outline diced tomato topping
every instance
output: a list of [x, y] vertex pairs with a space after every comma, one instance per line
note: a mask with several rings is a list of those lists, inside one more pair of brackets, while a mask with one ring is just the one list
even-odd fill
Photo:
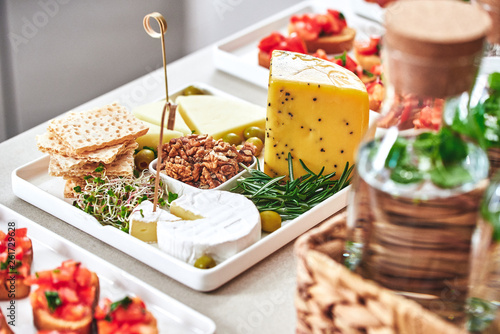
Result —
[[23, 259], [24, 255], [24, 251], [22, 247], [21, 246], [17, 246], [15, 249], [15, 259], [21, 261]]
[[303, 39], [307, 41], [314, 40], [320, 37], [339, 34], [347, 25], [344, 15], [339, 11], [328, 9], [326, 14], [311, 14], [293, 15], [290, 19], [291, 30], [297, 33]]
[[42, 331], [38, 331], [37, 334], [79, 334], [78, 332], [70, 330], [40, 330]]
[[380, 49], [381, 37], [379, 36], [371, 36], [369, 40], [370, 41], [357, 41], [354, 43], [354, 47], [359, 54], [364, 55], [380, 55]]
[[332, 62], [349, 70], [356, 74], [359, 78], [363, 74], [363, 70], [361, 66], [352, 58], [346, 53], [340, 56], [328, 57], [324, 50], [319, 49], [312, 55], [315, 57]]
[[77, 321], [82, 319], [90, 314], [91, 310], [89, 305], [84, 305], [80, 303], [76, 304], [64, 304], [60, 307], [58, 308], [57, 312], [58, 312], [57, 316], [63, 319], [65, 319], [71, 321]]
[[286, 37], [278, 32], [274, 32], [261, 40], [258, 46], [260, 50], [269, 54], [270, 58], [272, 51], [277, 50], [289, 51], [294, 52], [303, 53], [307, 53], [306, 47], [303, 41], [299, 37], [295, 32]]
[[68, 303], [76, 303], [79, 301], [79, 297], [76, 291], [67, 287], [62, 287], [58, 289], [58, 292], [59, 296], [63, 303], [65, 302]]
[[136, 297], [128, 298], [127, 297], [119, 302], [115, 302], [113, 310], [111, 310], [112, 302], [107, 298], [102, 300], [94, 313], [94, 316], [98, 323], [99, 334], [116, 333], [141, 333], [140, 329], [141, 325], [149, 324], [152, 320], [151, 315], [146, 309], [144, 302], [140, 298]]
[[15, 230], [15, 236], [18, 238], [22, 238], [27, 236], [27, 228], [19, 228]]
[[258, 46], [260, 50], [267, 53], [271, 53], [273, 49], [274, 49], [287, 38], [280, 33], [278, 32], [274, 32], [269, 35], [265, 37], [260, 41]]

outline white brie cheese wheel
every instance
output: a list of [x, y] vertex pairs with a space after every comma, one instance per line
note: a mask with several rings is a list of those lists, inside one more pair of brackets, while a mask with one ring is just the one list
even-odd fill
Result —
[[150, 201], [144, 201], [135, 208], [129, 217], [129, 234], [147, 243], [153, 243], [157, 242], [157, 222], [162, 220], [165, 221], [173, 221], [180, 220], [180, 218], [171, 214], [168, 212], [159, 208], [153, 213], [154, 204]]
[[[171, 222], [159, 221], [157, 225], [158, 246], [163, 251], [181, 260], [193, 264], [201, 255], [210, 255], [218, 264], [259, 240], [261, 235], [261, 224], [259, 212], [253, 203], [243, 195], [225, 191], [211, 190], [201, 190], [199, 191], [185, 193], [171, 203], [170, 212], [180, 215], [183, 220]], [[204, 217], [194, 220], [189, 220], [197, 217]]]

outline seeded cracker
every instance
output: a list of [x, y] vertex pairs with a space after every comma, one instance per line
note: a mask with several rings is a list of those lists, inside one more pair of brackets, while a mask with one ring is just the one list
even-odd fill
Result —
[[[84, 157], [82, 158], [68, 157], [63, 155], [55, 154], [51, 154], [50, 159], [54, 161], [64, 172], [68, 171], [72, 169], [79, 169], [82, 167], [91, 163], [95, 164], [101, 162], [103, 163], [105, 167], [113, 162], [117, 156], [113, 156], [109, 163], [105, 161], [99, 160], [95, 161], [89, 160]], [[131, 141], [123, 144], [124, 148], [118, 155], [119, 156], [132, 152], [138, 147], [137, 141]]]
[[142, 122], [137, 119], [122, 106], [117, 103], [115, 103], [99, 108], [88, 111], [71, 113], [65, 117], [51, 121], [48, 126], [48, 131], [52, 133], [63, 141], [74, 153], [79, 154], [104, 147], [122, 143], [132, 140], [147, 133], [148, 129]]
[[[68, 178], [77, 177], [94, 174], [96, 168], [99, 167], [99, 163], [91, 162], [84, 165], [76, 169], [72, 168], [64, 170], [59, 164], [57, 160], [51, 157], [49, 165], [49, 175], [51, 176]], [[117, 157], [111, 164], [105, 165], [106, 175], [111, 176], [128, 176], [133, 175], [134, 163], [134, 151], [132, 150]]]
[[84, 152], [80, 154], [74, 153], [69, 147], [64, 145], [64, 142], [51, 132], [47, 132], [36, 137], [37, 143], [37, 147], [41, 152], [48, 153], [51, 155], [59, 155], [72, 158], [85, 160], [91, 162], [101, 162], [105, 164], [109, 164], [119, 155], [123, 154], [127, 149], [127, 143], [118, 144], [98, 149], [94, 151]]

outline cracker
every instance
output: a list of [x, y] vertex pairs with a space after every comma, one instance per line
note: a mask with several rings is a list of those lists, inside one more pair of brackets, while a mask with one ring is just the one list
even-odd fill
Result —
[[76, 154], [68, 147], [56, 136], [52, 132], [47, 132], [43, 134], [36, 136], [37, 144], [37, 148], [42, 152], [50, 154], [54, 154], [86, 160], [90, 162], [101, 162], [107, 164], [111, 163], [117, 156], [123, 154], [127, 147], [127, 143], [118, 144], [88, 152], [84, 152], [80, 154]]
[[[82, 177], [88, 175], [95, 175], [95, 169], [101, 164], [94, 162], [90, 162], [83, 165], [78, 168], [63, 169], [63, 166], [59, 165], [57, 159], [55, 159], [51, 156], [49, 164], [49, 175], [51, 176], [69, 178]], [[134, 150], [130, 150], [130, 151], [117, 157], [111, 164], [104, 164], [105, 174], [109, 176], [132, 176], [134, 168]]]
[[[96, 161], [87, 159], [86, 157], [80, 158], [70, 157], [58, 154], [51, 154], [51, 159], [54, 159], [54, 163], [59, 166], [63, 170], [67, 170], [75, 168], [79, 168], [89, 163], [97, 163], [101, 162], [106, 165], [111, 163], [115, 160], [117, 155], [108, 157], [107, 161], [102, 161], [99, 156], [95, 156], [100, 159]], [[121, 144], [124, 148], [120, 148], [120, 155], [126, 154], [130, 152], [135, 150], [139, 146], [137, 142], [133, 141], [132, 142]]]
[[86, 183], [86, 181], [82, 178], [70, 178], [66, 180], [64, 190], [64, 197], [67, 198], [76, 198], [77, 194], [74, 189], [75, 187], [80, 186], [81, 188], [85, 187]]
[[117, 103], [113, 103], [100, 108], [82, 112], [74, 112], [70, 113], [64, 117], [50, 121], [47, 129], [64, 143], [75, 155], [105, 147], [130, 141], [147, 133], [148, 129], [143, 123], [130, 113], [122, 106]]

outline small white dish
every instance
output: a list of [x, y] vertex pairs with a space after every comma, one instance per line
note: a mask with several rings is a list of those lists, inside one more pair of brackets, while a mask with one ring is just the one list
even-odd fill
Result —
[[[161, 180], [163, 181], [168, 191], [181, 195], [187, 191], [204, 190], [210, 190], [208, 189], [202, 189], [192, 186], [168, 176], [164, 173], [160, 173]], [[249, 172], [245, 169], [214, 189], [217, 190], [224, 190], [229, 191], [233, 188], [237, 186], [237, 180], [242, 177], [249, 176]], [[149, 167], [149, 171], [154, 175], [156, 175], [157, 158], [150, 163]], [[254, 156], [253, 159], [252, 164], [247, 168], [251, 169], [255, 169], [257, 164], [257, 160]]]

